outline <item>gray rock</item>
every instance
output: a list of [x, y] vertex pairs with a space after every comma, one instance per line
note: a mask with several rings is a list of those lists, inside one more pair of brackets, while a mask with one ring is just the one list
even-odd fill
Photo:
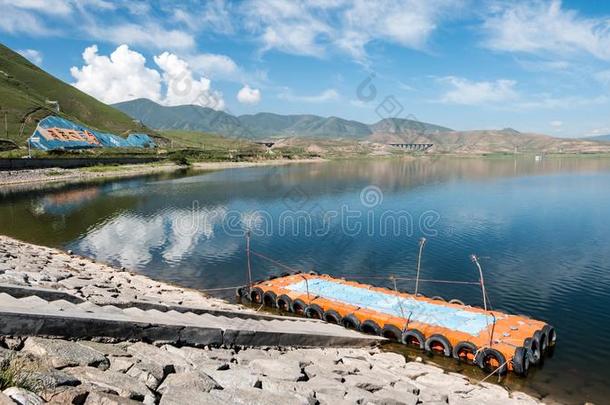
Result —
[[3, 394], [8, 397], [13, 401], [20, 405], [42, 405], [45, 401], [40, 397], [36, 394], [22, 388], [15, 387], [11, 387], [4, 390]]
[[223, 388], [211, 377], [201, 372], [183, 372], [181, 373], [171, 374], [167, 376], [163, 382], [159, 387], [157, 391], [162, 394], [166, 392], [170, 389], [181, 389], [202, 392], [208, 392], [214, 389], [219, 389]]
[[238, 363], [238, 364], [247, 365], [252, 361], [258, 359], [269, 359], [278, 357], [280, 353], [270, 351], [258, 350], [253, 349], [249, 350], [243, 350], [239, 352], [234, 356]]
[[79, 342], [80, 344], [88, 347], [99, 352], [104, 355], [108, 356], [121, 357], [127, 357], [132, 355], [126, 351], [127, 344], [123, 343], [116, 344], [112, 344], [102, 343], [84, 340]]
[[379, 399], [373, 400], [373, 403], [381, 405], [382, 404], [386, 405], [393, 404], [416, 405], [418, 402], [418, 396], [412, 393], [398, 390], [393, 388], [383, 388], [373, 393], [373, 395]]
[[434, 373], [438, 374], [438, 373], [442, 374], [443, 370], [438, 367], [417, 362], [409, 362], [402, 368], [400, 368], [395, 371], [408, 378], [413, 379], [425, 374]]
[[103, 371], [97, 368], [91, 367], [76, 367], [65, 370], [83, 382], [86, 382], [105, 391], [116, 393], [122, 397], [138, 400], [143, 400], [149, 397], [155, 397], [144, 383], [134, 378], [124, 374], [111, 371]]
[[374, 365], [385, 368], [389, 368], [402, 367], [406, 365], [406, 360], [404, 356], [396, 353], [382, 352], [383, 353], [374, 354], [371, 359], [371, 361]]
[[313, 390], [316, 394], [321, 393], [329, 394], [337, 396], [344, 396], [346, 392], [351, 390], [351, 387], [345, 385], [341, 383], [336, 380], [329, 380], [322, 377], [317, 376], [307, 381], [302, 383], [309, 389]]
[[274, 404], [309, 405], [311, 401], [307, 398], [295, 393], [275, 393], [265, 390], [250, 388], [252, 389], [229, 389], [213, 391], [211, 394], [228, 404], [241, 405], [263, 405]]
[[15, 403], [11, 398], [0, 392], [0, 405], [15, 405]]
[[236, 389], [241, 388], [245, 389], [260, 386], [261, 382], [261, 377], [252, 373], [248, 368], [233, 365], [227, 370], [222, 370], [201, 368], [200, 370], [211, 377], [220, 385], [225, 389], [232, 388]]
[[123, 357], [113, 357], [109, 357], [110, 365], [109, 370], [117, 372], [126, 373], [134, 364], [137, 360], [131, 358]]
[[150, 388], [155, 390], [167, 375], [172, 373], [192, 370], [192, 366], [182, 358], [162, 349], [149, 344], [139, 342], [127, 347], [128, 353], [132, 354], [137, 361], [132, 366], [128, 368], [127, 374], [142, 381]]
[[111, 394], [93, 391], [88, 395], [86, 400], [85, 405], [140, 405], [141, 402], [136, 401], [115, 395]]
[[46, 371], [34, 371], [29, 374], [29, 379], [38, 383], [46, 389], [52, 389], [63, 386], [75, 386], [81, 383], [79, 380], [73, 376], [65, 372], [60, 370], [51, 369]]
[[382, 379], [377, 379], [374, 374], [368, 375], [355, 374], [353, 375], [348, 375], [344, 377], [344, 383], [348, 386], [352, 387], [356, 387], [370, 392], [373, 392], [381, 389], [385, 386], [390, 384], [386, 380]]
[[99, 352], [76, 342], [54, 339], [47, 339], [35, 337], [31, 337], [26, 340], [22, 351], [35, 355], [48, 358], [54, 368], [62, 368], [72, 366], [95, 366], [104, 369], [108, 368], [109, 363], [105, 356]]
[[87, 398], [89, 394], [89, 387], [82, 385], [77, 387], [72, 387], [62, 386], [50, 391], [45, 391], [43, 395], [48, 404], [58, 405], [73, 404], [83, 404]]
[[296, 381], [302, 378], [302, 374], [301, 369], [298, 363], [294, 361], [290, 362], [278, 359], [257, 359], [250, 362], [249, 367], [252, 371], [273, 378], [280, 380]]
[[161, 398], [159, 405], [217, 405], [221, 402], [220, 398], [214, 395], [196, 390], [187, 389], [183, 389], [176, 387], [168, 387], [168, 388]]
[[181, 357], [174, 355], [168, 351], [146, 343], [139, 342], [127, 347], [127, 352], [131, 354], [136, 358], [144, 362], [153, 363], [167, 372], [182, 372], [192, 370], [192, 365]]
[[367, 361], [362, 358], [357, 358], [345, 356], [341, 358], [340, 363], [344, 365], [348, 369], [350, 373], [365, 372], [371, 369], [371, 364]]

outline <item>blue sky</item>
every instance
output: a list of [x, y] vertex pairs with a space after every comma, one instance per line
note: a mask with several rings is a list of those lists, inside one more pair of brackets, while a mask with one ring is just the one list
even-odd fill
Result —
[[568, 137], [610, 133], [610, 2], [541, 0], [521, 1], [428, 0], [377, 1], [317, 0], [305, 1], [255, 0], [235, 1], [159, 0], [153, 2], [94, 0], [0, 0], [0, 41], [18, 51], [54, 75], [109, 103], [145, 96], [165, 105], [200, 104], [238, 114], [268, 112], [332, 115], [371, 123], [388, 116], [413, 118], [462, 130], [512, 127], [519, 130]]

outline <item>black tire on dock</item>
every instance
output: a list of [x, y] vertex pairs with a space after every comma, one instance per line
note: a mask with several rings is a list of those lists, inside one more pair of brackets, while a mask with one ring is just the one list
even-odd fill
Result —
[[545, 333], [541, 330], [536, 330], [533, 336], [539, 341], [540, 347], [540, 355], [542, 358], [546, 352], [548, 347], [547, 344], [547, 337]]
[[446, 301], [443, 297], [439, 296], [434, 296], [430, 299], [438, 301], [442, 301], [444, 302]]
[[497, 350], [492, 348], [484, 348], [477, 353], [476, 364], [481, 368], [487, 372], [492, 372], [497, 370], [497, 375], [505, 375], [508, 369], [507, 365], [506, 360], [503, 354]]
[[363, 321], [360, 328], [363, 333], [372, 335], [379, 336], [381, 335], [382, 331], [381, 327], [374, 321], [372, 320], [366, 320], [364, 321]]
[[440, 334], [432, 334], [425, 342], [425, 350], [428, 352], [438, 352], [442, 353], [446, 357], [451, 357], [453, 352], [452, 347], [450, 343], [447, 338]]
[[400, 342], [401, 340], [402, 335], [402, 331], [397, 327], [393, 325], [387, 324], [383, 326], [382, 332], [382, 336], [386, 338], [391, 340]]
[[303, 300], [299, 299], [295, 299], [292, 304], [292, 312], [299, 315], [304, 315], [304, 311], [307, 306]]
[[464, 302], [458, 299], [451, 299], [449, 302], [449, 304], [455, 304], [463, 306], [465, 306]]
[[316, 304], [311, 304], [307, 306], [306, 306], [304, 310], [304, 315], [308, 318], [319, 319], [323, 319], [324, 310], [318, 305]]
[[548, 324], [546, 324], [543, 328], [542, 330], [545, 334], [547, 338], [547, 347], [550, 348], [554, 347], [556, 343], [556, 333], [554, 327]]
[[[470, 364], [474, 362], [476, 355], [477, 350], [478, 350], [477, 346], [470, 342], [466, 341], [462, 341], [455, 345], [452, 352], [453, 357], [459, 360]], [[467, 357], [469, 353], [473, 357], [471, 358]]]
[[513, 371], [517, 374], [523, 376], [527, 376], [529, 371], [530, 361], [531, 356], [528, 351], [525, 347], [517, 347], [512, 359]]
[[262, 289], [258, 287], [254, 287], [256, 288], [252, 288], [249, 294], [250, 300], [254, 303], [258, 304], [262, 304], [263, 300], [264, 293]]
[[361, 324], [359, 320], [354, 314], [350, 314], [343, 317], [341, 322], [344, 327], [348, 329], [358, 330], [359, 332]]
[[425, 347], [425, 338], [423, 334], [419, 330], [415, 329], [411, 329], [402, 333], [401, 339], [402, 343], [408, 346], [416, 346], [423, 351]]
[[238, 287], [236, 290], [236, 296], [240, 298], [248, 298], [248, 290], [246, 286], [241, 286], [243, 287]]
[[263, 303], [267, 306], [275, 308], [277, 305], [277, 295], [275, 292], [271, 291], [266, 291], [263, 296]]
[[341, 324], [342, 319], [340, 315], [337, 311], [331, 309], [326, 311], [325, 311], [323, 315], [323, 318], [326, 322], [336, 324]]
[[540, 346], [538, 340], [533, 338], [534, 337], [530, 337], [525, 339], [523, 345], [528, 351], [530, 358], [530, 363], [535, 365], [540, 361], [541, 357]]
[[287, 312], [291, 312], [293, 311], [292, 306], [292, 300], [288, 295], [284, 294], [282, 294], [277, 298], [276, 303], [276, 307], [283, 311]]

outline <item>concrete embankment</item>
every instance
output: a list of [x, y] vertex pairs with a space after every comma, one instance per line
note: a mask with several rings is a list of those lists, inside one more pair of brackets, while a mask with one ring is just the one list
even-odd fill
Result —
[[[541, 403], [539, 399], [489, 383], [475, 384], [460, 374], [448, 373], [437, 367], [419, 362], [407, 362], [401, 354], [383, 352], [376, 346], [359, 348], [337, 347], [249, 347], [235, 344], [186, 345], [182, 342], [149, 339], [142, 341], [119, 339], [60, 339], [28, 335], [5, 335], [0, 337], [0, 361], [5, 372], [0, 373], [0, 383], [10, 385], [0, 396], [0, 404], [36, 404], [48, 402], [58, 404], [127, 404], [144, 402], [150, 404], [268, 404], [272, 403], [303, 404], [508, 404], [520, 405]], [[242, 312], [245, 317], [256, 316], [256, 312], [238, 305], [205, 296], [197, 291], [177, 287], [57, 250], [33, 245], [0, 236], [0, 283], [5, 285], [5, 293], [12, 294], [8, 284], [48, 290], [39, 299], [62, 301], [61, 292], [75, 297], [74, 301], [63, 304], [67, 312], [75, 305], [90, 303], [93, 312], [97, 306], [123, 308], [136, 300], [156, 305], [180, 306], [212, 311]], [[13, 295], [28, 294], [15, 287]]]

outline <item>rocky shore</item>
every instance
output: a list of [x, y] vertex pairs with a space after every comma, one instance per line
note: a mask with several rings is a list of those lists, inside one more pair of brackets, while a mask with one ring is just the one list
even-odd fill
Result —
[[[522, 405], [543, 403], [521, 392], [510, 392], [496, 384], [472, 382], [460, 374], [446, 372], [435, 366], [415, 361], [409, 362], [400, 354], [383, 352], [380, 348], [314, 348], [180, 347], [162, 342], [145, 342], [75, 341], [29, 336], [1, 336], [0, 341], [0, 404], [130, 404], [134, 403], [161, 404], [269, 404], [273, 403], [296, 404], [507, 404]], [[245, 307], [208, 297], [196, 291], [177, 287], [54, 249], [32, 245], [0, 235], [0, 283], [44, 288], [63, 291], [97, 304], [124, 304], [134, 300], [194, 307], [252, 311]]]
[[[104, 166], [89, 168], [82, 168], [64, 169], [58, 168], [23, 170], [0, 171], [0, 187], [6, 190], [18, 189], [24, 185], [55, 183], [57, 182], [72, 183], [93, 180], [103, 178], [118, 178], [133, 177], [151, 174], [173, 172], [187, 167], [172, 163], [151, 163], [147, 164], [112, 166]], [[224, 169], [257, 166], [279, 165], [295, 163], [307, 163], [321, 161], [321, 159], [305, 159], [285, 160], [280, 159], [255, 162], [195, 162], [189, 167], [198, 170], [219, 170]]]

